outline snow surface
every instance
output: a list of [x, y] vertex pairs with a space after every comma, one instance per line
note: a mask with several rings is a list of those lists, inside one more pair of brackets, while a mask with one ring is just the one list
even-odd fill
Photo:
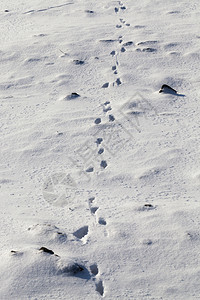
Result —
[[[126, 0], [122, 3], [118, 1], [44, 0], [27, 1], [1, 0], [0, 5], [1, 72], [0, 77], [1, 151], [0, 174], [1, 199], [0, 300], [30, 300], [58, 299], [69, 300], [102, 299], [167, 300], [200, 299], [200, 216], [199, 198], [200, 184], [200, 125], [199, 121], [200, 109], [199, 103], [200, 93], [200, 2], [195, 0], [137, 1]], [[158, 92], [164, 83], [177, 90], [178, 94]], [[43, 251], [43, 247], [52, 250], [54, 254]]]

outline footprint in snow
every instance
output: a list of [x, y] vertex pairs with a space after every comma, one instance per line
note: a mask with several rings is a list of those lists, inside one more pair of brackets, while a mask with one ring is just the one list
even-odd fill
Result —
[[111, 106], [107, 107], [105, 107], [103, 108], [103, 112], [107, 112], [111, 110], [112, 110]]
[[93, 203], [95, 199], [95, 197], [91, 197], [90, 199], [89, 197], [88, 204], [89, 208], [92, 215], [94, 215], [95, 214], [99, 207], [93, 207]]
[[90, 270], [93, 276], [94, 274], [94, 276], [98, 275], [99, 272], [98, 267], [96, 263], [95, 263], [90, 266]]
[[148, 47], [149, 48], [146, 48], [142, 49], [142, 52], [157, 52], [157, 49]]
[[115, 56], [116, 55], [116, 51], [114, 50], [112, 51], [111, 51], [110, 55]]
[[154, 45], [158, 43], [158, 41], [156, 40], [150, 40], [146, 41], [143, 41], [136, 44], [138, 45], [145, 46], [150, 45]]
[[98, 221], [99, 224], [102, 225], [106, 225], [107, 223], [104, 218], [100, 217]]
[[90, 210], [92, 215], [94, 215], [99, 208], [100, 207], [91, 207]]
[[122, 84], [121, 80], [119, 79], [121, 78], [117, 78], [116, 83], [118, 86]]
[[97, 277], [99, 277], [99, 269], [97, 264], [95, 263], [90, 266], [90, 271], [93, 276], [94, 276], [95, 284], [95, 289], [102, 297], [104, 294], [104, 288], [103, 281]]
[[108, 82], [104, 84], [103, 83], [102, 88], [108, 88], [109, 86], [109, 82]]
[[94, 168], [92, 167], [90, 167], [86, 169], [87, 174], [88, 173], [92, 173], [94, 170]]
[[99, 282], [98, 280], [96, 284], [95, 282], [96, 290], [102, 297], [104, 294], [104, 288], [102, 280], [99, 280]]
[[136, 25], [135, 24], [134, 29], [142, 29], [146, 27], [147, 26], [140, 25]]
[[[93, 206], [93, 201], [95, 200], [92, 200], [92, 202], [90, 202], [90, 198], [88, 202], [88, 203], [90, 211], [93, 216], [96, 215], [97, 210], [98, 212], [99, 207], [97, 206]], [[97, 222], [99, 223], [97, 224], [104, 225], [104, 227], [107, 223], [103, 217], [99, 217]], [[95, 198], [91, 198], [93, 199]]]
[[96, 123], [97, 125], [101, 123], [101, 118], [97, 118], [95, 121], [95, 125]]
[[91, 206], [95, 199], [95, 197], [91, 197], [88, 199], [88, 203], [90, 207]]
[[105, 169], [107, 166], [107, 162], [104, 160], [102, 160], [100, 164], [101, 167]]
[[73, 60], [73, 63], [76, 65], [83, 65], [85, 62], [81, 60]]
[[87, 236], [88, 234], [88, 226], [84, 226], [80, 228], [73, 233], [73, 235], [77, 238], [81, 240]]
[[80, 95], [78, 93], [74, 92], [64, 98], [64, 100], [73, 100], [80, 97]]
[[90, 14], [94, 14], [94, 11], [90, 10], [85, 10], [86, 13]]
[[98, 154], [102, 154], [104, 151], [103, 147], [102, 149], [101, 147], [98, 151]]
[[111, 122], [115, 121], [115, 117], [113, 115], [109, 115], [109, 122]]
[[98, 145], [100, 145], [103, 141], [103, 139], [101, 138], [97, 138], [96, 143]]
[[139, 211], [146, 211], [155, 210], [156, 208], [157, 207], [149, 203], [147, 203], [145, 204], [141, 207], [140, 206]]
[[134, 44], [133, 41], [129, 41], [123, 44], [124, 47], [133, 45]]

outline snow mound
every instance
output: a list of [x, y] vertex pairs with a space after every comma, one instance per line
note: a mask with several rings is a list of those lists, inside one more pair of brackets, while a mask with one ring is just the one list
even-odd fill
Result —
[[57, 227], [55, 225], [47, 224], [37, 224], [28, 228], [28, 231], [33, 235], [39, 240], [41, 240], [50, 242], [63, 243], [67, 241], [67, 234], [62, 231]]

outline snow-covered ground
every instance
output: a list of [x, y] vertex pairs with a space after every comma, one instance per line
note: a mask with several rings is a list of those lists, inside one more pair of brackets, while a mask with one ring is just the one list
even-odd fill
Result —
[[[200, 208], [199, 204], [200, 188], [200, 108], [199, 104], [200, 96], [200, 4], [198, 0], [184, 1], [153, 1], [147, 0], [135, 1], [127, 0], [121, 1], [42, 0], [28, 1], [0, 0], [0, 57], [1, 65], [0, 82], [1, 150], [0, 173], [1, 206], [0, 213], [1, 226], [0, 235], [0, 300], [45, 300], [49, 299], [74, 300], [116, 299], [145, 300], [181, 300], [200, 299]], [[163, 83], [172, 86], [178, 93], [158, 93]]]

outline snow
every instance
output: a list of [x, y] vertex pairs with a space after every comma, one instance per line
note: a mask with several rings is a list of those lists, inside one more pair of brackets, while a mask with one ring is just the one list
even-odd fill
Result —
[[[66, 2], [61, 0], [25, 1], [2, 0], [0, 4], [0, 53], [1, 67], [0, 82], [1, 146], [0, 179], [1, 199], [0, 300], [95, 299], [167, 300], [200, 299], [199, 283], [200, 269], [198, 265], [200, 257], [199, 204], [200, 179], [199, 104], [200, 36], [199, 32], [200, 6], [198, 1], [148, 1], [88, 1], [74, 0]], [[164, 83], [176, 90], [178, 94], [159, 92]], [[45, 252], [42, 247], [52, 251]]]

